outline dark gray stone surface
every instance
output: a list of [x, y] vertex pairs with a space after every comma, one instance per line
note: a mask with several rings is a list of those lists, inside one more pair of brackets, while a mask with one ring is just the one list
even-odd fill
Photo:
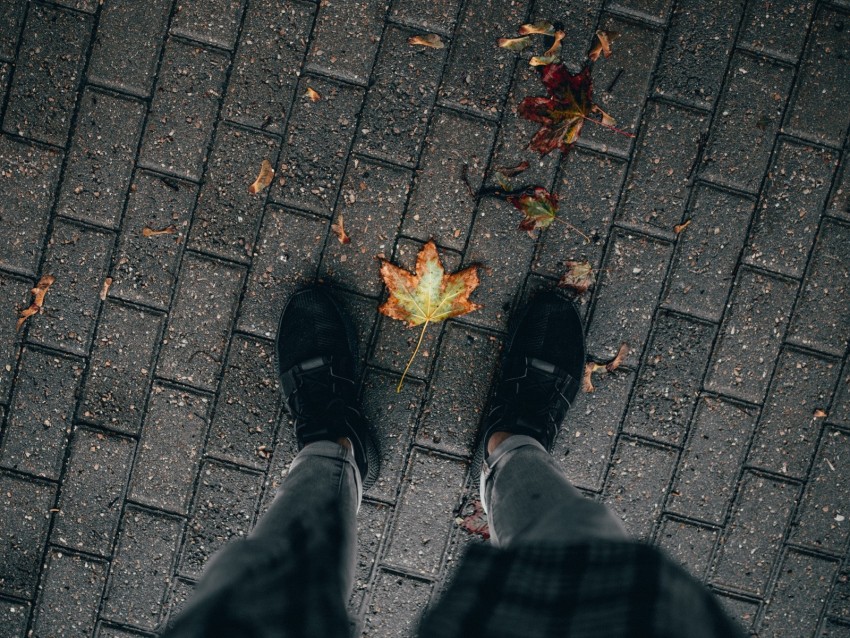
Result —
[[3, 575], [0, 579], [0, 591], [10, 595], [32, 599], [41, 568], [41, 560], [51, 518], [48, 510], [53, 507], [56, 493], [56, 485], [2, 472], [0, 476], [0, 496], [5, 514], [0, 521], [0, 529]]
[[57, 212], [62, 215], [113, 229], [119, 226], [131, 177], [146, 108], [142, 102], [120, 98], [99, 91], [87, 90], [82, 96], [79, 116], [57, 205]]
[[162, 604], [169, 586], [179, 543], [182, 536], [183, 522], [175, 517], [131, 507], [125, 509], [102, 606], [101, 617], [145, 629], [152, 630], [156, 628], [162, 615]]
[[47, 246], [43, 267], [43, 274], [51, 274], [55, 279], [46, 297], [43, 314], [30, 321], [27, 340], [83, 356], [89, 351], [101, 303], [100, 296], [107, 274], [115, 237], [114, 232], [98, 231], [59, 219], [54, 225]]
[[[594, 392], [580, 392], [554, 445], [555, 460], [586, 497], [611, 503], [640, 538], [665, 549], [714, 591], [725, 608], [754, 636], [850, 636], [846, 455], [850, 418], [850, 237], [848, 128], [848, 0], [699, 3], [692, 0], [332, 1], [8, 0], [0, 4], [0, 488], [0, 634], [152, 638], [185, 606], [209, 553], [247, 530], [268, 509], [298, 450], [290, 418], [282, 412], [273, 356], [278, 316], [293, 290], [321, 279], [351, 316], [358, 339], [364, 413], [377, 430], [384, 470], [361, 507], [357, 580], [350, 604], [353, 635], [408, 636], [423, 608], [444, 590], [473, 539], [456, 524], [456, 509], [479, 472], [468, 462], [512, 314], [535, 293], [555, 287], [570, 260], [589, 260], [596, 282], [575, 300], [586, 323], [590, 358], [606, 363], [625, 341], [631, 352], [617, 371], [593, 374]], [[592, 64], [593, 97], [633, 138], [587, 122], [573, 151], [542, 156], [527, 149], [539, 126], [516, 113], [521, 100], [547, 93], [529, 59], [548, 45], [540, 35], [520, 55], [497, 47], [496, 40], [540, 19], [565, 30], [560, 57], [578, 73], [599, 29], [620, 31], [610, 56]], [[420, 335], [417, 329], [377, 314], [384, 295], [376, 255], [410, 269], [424, 241], [435, 238], [447, 271], [479, 264], [478, 312], [429, 327], [400, 393], [395, 388]], [[559, 221], [531, 236], [517, 230], [521, 215], [508, 202], [477, 190], [497, 186], [496, 171], [525, 162], [530, 168], [508, 180], [514, 188], [540, 185], [560, 195]], [[32, 302], [31, 287], [46, 273], [56, 277], [40, 312], [16, 332], [18, 313]], [[277, 170], [270, 187], [256, 196], [246, 193], [265, 157]], [[410, 34], [439, 33], [444, 50], [409, 45]], [[330, 227], [342, 215], [352, 243], [343, 246]]]
[[162, 337], [164, 318], [161, 314], [134, 308], [108, 300], [104, 305], [88, 366], [77, 417], [88, 422], [130, 434], [138, 434], [140, 429], [158, 347]]
[[25, 348], [22, 353], [10, 406], [8, 418], [0, 450], [0, 466], [56, 480], [60, 477], [67, 440], [72, 429], [73, 406], [83, 373], [84, 361], [78, 358], [44, 351], [39, 349]]
[[200, 576], [206, 561], [229, 540], [245, 536], [251, 528], [262, 482], [259, 474], [246, 472], [211, 460], [203, 464], [200, 469], [198, 486], [188, 525], [178, 570], [181, 575], [193, 578]]
[[60, 153], [36, 146], [30, 146], [0, 134], [0, 192], [4, 193], [0, 201], [0, 267], [34, 276], [38, 268], [45, 233], [49, 222], [53, 194], [55, 190], [62, 157]]
[[210, 403], [208, 397], [156, 383], [153, 387], [134, 465], [128, 495], [129, 500], [165, 510], [185, 514], [188, 508], [208, 426]]
[[19, 56], [21, 63], [17, 68], [9, 93], [9, 98], [3, 125], [5, 131], [59, 146], [65, 146], [74, 111], [92, 29], [92, 18], [78, 13], [35, 4], [30, 6], [23, 30]]
[[48, 557], [37, 607], [38, 611], [35, 617], [33, 633], [38, 636], [74, 637], [91, 636], [95, 626], [108, 566], [106, 562], [68, 553], [62, 550], [52, 550]]
[[111, 0], [103, 6], [95, 36], [87, 73], [90, 82], [145, 97], [150, 95], [163, 44], [163, 39], [172, 4], [169, 0], [150, 0], [143, 2], [132, 0]]
[[52, 543], [97, 555], [110, 556], [121, 513], [121, 505], [136, 445], [133, 440], [120, 436], [102, 433], [84, 428], [77, 428], [73, 435], [70, 452], [61, 488], [61, 493], [52, 534]]
[[171, 38], [166, 43], [140, 153], [139, 165], [195, 181], [200, 181], [223, 91], [229, 58], [221, 53], [191, 45]]

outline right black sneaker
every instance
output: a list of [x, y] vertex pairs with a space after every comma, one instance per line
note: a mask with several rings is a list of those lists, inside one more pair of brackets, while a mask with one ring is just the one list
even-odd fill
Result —
[[559, 429], [579, 389], [585, 362], [585, 346], [582, 322], [574, 303], [555, 292], [545, 292], [538, 295], [525, 306], [506, 342], [500, 376], [494, 387], [489, 410], [483, 421], [473, 462], [476, 469], [487, 456], [487, 444], [493, 433], [501, 431], [531, 436], [538, 441], [550, 452]]
[[351, 322], [330, 294], [322, 288], [314, 287], [295, 292], [289, 300], [281, 316], [276, 341], [276, 357], [286, 411], [292, 416], [299, 450], [309, 442], [349, 438], [361, 478], [364, 492], [373, 485], [379, 473], [380, 457], [370, 427], [360, 411], [355, 376], [358, 349], [356, 332]]

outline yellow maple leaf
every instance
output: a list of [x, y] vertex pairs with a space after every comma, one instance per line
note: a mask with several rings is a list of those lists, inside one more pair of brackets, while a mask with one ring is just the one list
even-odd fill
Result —
[[380, 273], [389, 293], [389, 298], [378, 308], [381, 313], [391, 318], [407, 322], [410, 327], [422, 325], [422, 330], [416, 347], [402, 375], [397, 391], [401, 389], [404, 378], [421, 344], [427, 325], [476, 310], [481, 306], [470, 301], [469, 296], [479, 283], [476, 266], [472, 266], [453, 274], [446, 274], [438, 254], [434, 240], [429, 240], [418, 254], [414, 274], [396, 266], [385, 259], [381, 259]]

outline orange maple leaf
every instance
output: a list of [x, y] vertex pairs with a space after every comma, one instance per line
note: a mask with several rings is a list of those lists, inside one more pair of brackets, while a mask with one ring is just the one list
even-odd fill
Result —
[[477, 310], [481, 306], [470, 301], [469, 296], [479, 283], [476, 266], [472, 266], [453, 274], [446, 274], [438, 254], [434, 240], [429, 240], [418, 254], [414, 274], [396, 266], [385, 259], [380, 259], [381, 264], [380, 273], [389, 293], [389, 298], [378, 308], [381, 313], [391, 318], [407, 322], [410, 327], [423, 325], [416, 348], [403, 373], [397, 389], [400, 391], [404, 378], [421, 344], [427, 325]]

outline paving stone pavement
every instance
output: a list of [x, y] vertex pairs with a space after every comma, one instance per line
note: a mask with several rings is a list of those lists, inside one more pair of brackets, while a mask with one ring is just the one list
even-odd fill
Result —
[[[0, 637], [49, 636], [151, 637], [182, 607], [210, 555], [232, 538], [245, 535], [268, 506], [296, 451], [280, 402], [272, 355], [276, 318], [289, 293], [317, 277], [334, 285], [357, 323], [365, 360], [364, 407], [381, 433], [385, 469], [360, 510], [358, 575], [350, 606], [358, 633], [401, 637], [441, 589], [471, 540], [455, 523], [456, 510], [471, 486], [470, 451], [511, 311], [535, 290], [555, 285], [569, 259], [588, 259], [599, 271], [598, 283], [582, 300], [591, 357], [609, 359], [624, 340], [632, 347], [624, 366], [577, 400], [554, 451], [568, 475], [588, 496], [611, 504], [637, 538], [661, 546], [705, 582], [754, 636], [850, 636], [850, 108], [850, 4], [845, 0], [438, 0], [178, 0], [3, 0], [0, 4], [0, 558]], [[634, 139], [588, 124], [571, 155], [538, 157], [525, 149], [536, 127], [515, 114], [518, 102], [543, 91], [526, 58], [494, 47], [523, 21], [557, 19], [567, 28], [563, 58], [577, 70], [597, 27], [622, 32], [611, 57], [593, 68], [596, 99]], [[481, 262], [480, 311], [431, 328], [401, 394], [394, 388], [417, 334], [376, 313], [382, 294], [375, 254], [411, 266], [421, 244], [433, 236], [451, 268]], [[527, 178], [560, 194], [563, 214], [592, 239], [588, 243], [561, 223], [530, 236], [516, 230], [519, 215], [502, 200], [472, 197], [461, 176], [465, 169], [472, 188], [493, 183], [493, 169], [530, 160]], [[45, 273], [55, 277], [43, 311], [16, 333], [16, 313], [30, 303], [29, 289]], [[263, 158], [277, 168], [273, 185], [259, 196], [246, 193]], [[445, 49], [411, 47], [407, 37], [432, 32], [441, 35]], [[329, 225], [343, 214], [352, 244], [340, 246]], [[177, 233], [145, 239], [141, 229], [172, 226]], [[302, 97], [309, 86], [322, 96], [316, 103]]]

